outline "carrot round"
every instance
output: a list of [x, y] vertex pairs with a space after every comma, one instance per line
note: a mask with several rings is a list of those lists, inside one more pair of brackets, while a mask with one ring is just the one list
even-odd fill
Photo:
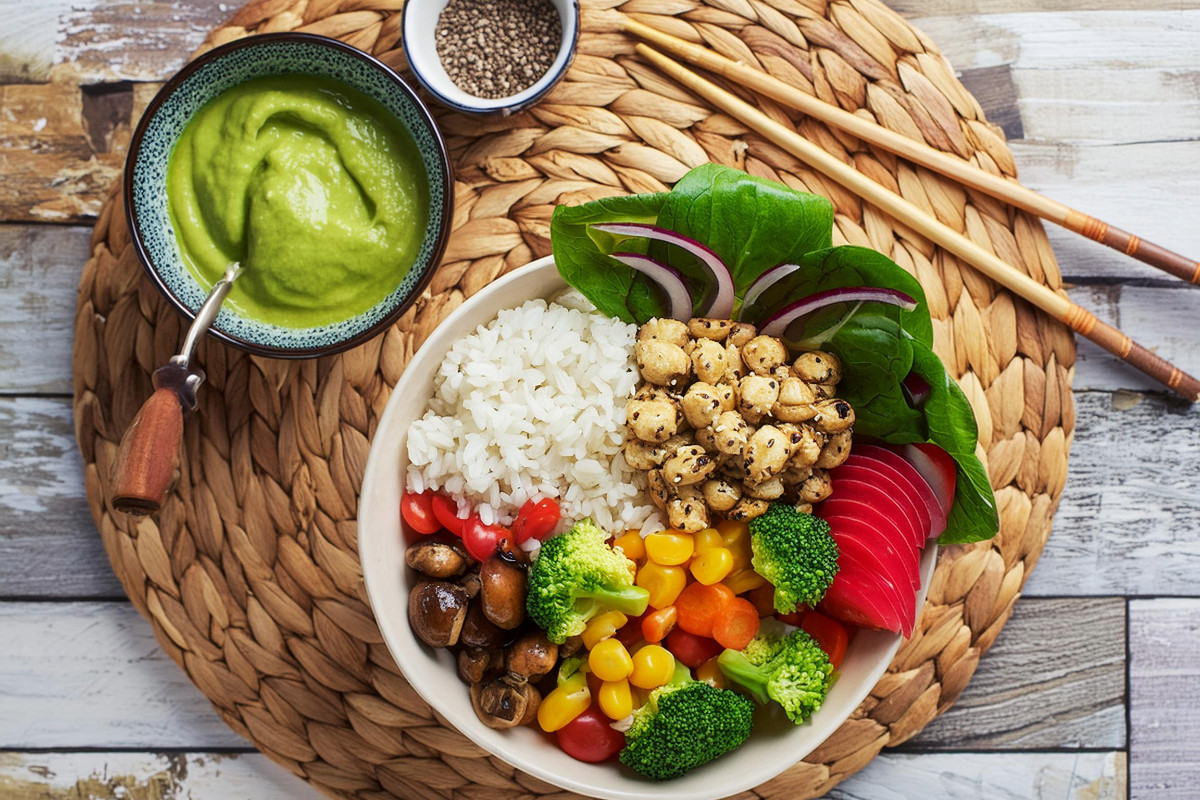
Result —
[[645, 615], [641, 622], [641, 633], [646, 642], [654, 644], [662, 642], [676, 625], [677, 619], [677, 611], [675, 606], [671, 605], [651, 612]]
[[698, 636], [711, 637], [715, 617], [735, 599], [733, 592], [726, 586], [719, 583], [708, 586], [695, 582], [688, 585], [675, 601], [678, 618], [678, 626], [687, 632]]
[[753, 604], [745, 599], [739, 597], [734, 599], [715, 616], [712, 627], [713, 638], [725, 648], [740, 650], [746, 647], [758, 632], [760, 619], [757, 610]]

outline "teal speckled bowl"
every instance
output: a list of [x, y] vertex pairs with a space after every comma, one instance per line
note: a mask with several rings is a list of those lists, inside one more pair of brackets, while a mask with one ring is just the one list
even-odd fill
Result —
[[343, 351], [382, 332], [412, 305], [426, 287], [440, 261], [450, 231], [453, 201], [453, 180], [445, 144], [427, 108], [408, 85], [390, 68], [371, 56], [339, 41], [309, 34], [281, 33], [249, 37], [218, 47], [185, 66], [154, 98], [134, 133], [126, 165], [124, 195], [127, 217], [136, 247], [147, 272], [171, 303], [189, 318], [196, 314], [210, 287], [200, 284], [185, 265], [169, 216], [166, 179], [171, 150], [194, 114], [223, 91], [254, 78], [280, 74], [321, 76], [339, 81], [377, 100], [416, 144], [429, 190], [429, 216], [415, 262], [387, 297], [365, 312], [332, 324], [305, 328], [284, 328], [240, 315], [227, 306], [221, 310], [210, 333], [236, 347], [261, 355], [288, 358], [310, 357]]

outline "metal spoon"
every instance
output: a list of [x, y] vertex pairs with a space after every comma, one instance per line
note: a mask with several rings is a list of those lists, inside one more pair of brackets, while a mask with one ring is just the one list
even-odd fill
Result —
[[233, 263], [211, 289], [189, 328], [180, 352], [153, 373], [155, 391], [142, 406], [122, 438], [114, 464], [111, 491], [111, 507], [126, 513], [141, 515], [157, 512], [165, 500], [175, 476], [179, 446], [182, 436], [183, 418], [197, 408], [197, 391], [206, 378], [204, 371], [190, 365], [197, 343], [210, 328], [241, 269], [239, 264]]

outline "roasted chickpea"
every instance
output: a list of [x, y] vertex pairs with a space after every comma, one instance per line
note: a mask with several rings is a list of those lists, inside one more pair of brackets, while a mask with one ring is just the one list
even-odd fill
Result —
[[636, 437], [644, 442], [657, 443], [666, 441], [677, 432], [679, 420], [676, 406], [668, 400], [643, 400], [631, 399], [626, 404], [627, 424]]
[[809, 425], [798, 426], [800, 439], [792, 443], [792, 452], [789, 463], [801, 468], [808, 468], [814, 465], [819, 457], [825, 441], [825, 437], [817, 432]]
[[668, 521], [672, 528], [690, 533], [696, 533], [709, 527], [709, 518], [702, 494], [696, 486], [679, 486], [677, 495], [668, 502], [667, 509]]
[[725, 410], [715, 387], [709, 383], [698, 381], [689, 386], [681, 401], [681, 405], [686, 419], [693, 427], [698, 429], [710, 425], [721, 412]]
[[741, 489], [736, 485], [720, 478], [706, 480], [701, 487], [705, 503], [714, 511], [723, 512], [732, 508], [741, 498]]
[[716, 468], [717, 462], [698, 445], [691, 445], [680, 448], [663, 462], [662, 473], [664, 479], [669, 486], [675, 487], [696, 484], [706, 479]]
[[744, 449], [751, 433], [749, 426], [741, 415], [734, 411], [726, 411], [719, 415], [711, 427], [716, 450], [725, 455], [740, 456]]
[[842, 374], [840, 360], [832, 354], [824, 351], [812, 351], [800, 354], [793, 363], [792, 368], [796, 375], [807, 383], [822, 384], [837, 384], [840, 380]]
[[736, 505], [727, 513], [727, 518], [735, 520], [751, 520], [763, 515], [769, 507], [769, 501], [753, 498], [743, 495]]
[[743, 362], [740, 347], [726, 343], [726, 363], [727, 363], [724, 381], [733, 384], [737, 384], [743, 376], [747, 374], [747, 370]]
[[797, 377], [792, 376], [781, 379], [778, 399], [772, 408], [772, 412], [777, 419], [786, 422], [801, 422], [811, 419], [816, 413], [815, 405], [817, 398], [813, 388]]
[[735, 323], [729, 320], [701, 318], [692, 318], [687, 325], [688, 332], [697, 339], [707, 339], [719, 342], [724, 342]]
[[741, 352], [744, 363], [753, 372], [760, 375], [768, 375], [777, 367], [785, 363], [788, 357], [787, 349], [779, 339], [768, 336], [760, 335], [755, 337], [743, 346]]
[[852, 434], [850, 430], [845, 430], [831, 435], [820, 453], [815, 466], [822, 469], [831, 469], [844, 463], [850, 454]]
[[853, 425], [855, 418], [854, 411], [850, 404], [843, 399], [835, 398], [819, 402], [816, 406], [817, 413], [812, 419], [812, 423], [819, 431], [829, 434], [836, 433], [847, 430]]
[[737, 396], [737, 410], [750, 422], [755, 423], [759, 421], [770, 413], [778, 398], [779, 392], [779, 383], [775, 378], [754, 374], [741, 378]]
[[757, 328], [752, 324], [741, 322], [736, 322], [729, 331], [727, 342], [741, 348], [758, 335]]
[[745, 494], [755, 499], [770, 500], [777, 499], [783, 495], [785, 487], [781, 478], [777, 476], [757, 484], [749, 483], [745, 484]]
[[695, 341], [689, 354], [692, 361], [694, 372], [698, 380], [712, 384], [717, 383], [723, 379], [728, 368], [726, 347], [710, 339], [700, 339]]
[[812, 475], [800, 485], [799, 497], [802, 502], [809, 503], [818, 503], [829, 497], [832, 492], [832, 483], [827, 471], [820, 469], [814, 469]]
[[670, 499], [671, 495], [661, 469], [652, 469], [647, 473], [648, 491], [650, 497], [655, 506], [662, 510], [665, 510]]
[[638, 332], [637, 341], [644, 341], [654, 339], [660, 340], [682, 348], [688, 341], [688, 329], [686, 324], [678, 320], [667, 318], [655, 318], [642, 325]]
[[751, 436], [744, 451], [745, 462], [749, 480], [756, 483], [770, 479], [783, 469], [790, 455], [791, 447], [788, 437], [776, 427], [771, 425], [763, 425]]
[[659, 386], [668, 387], [678, 386], [686, 380], [691, 370], [691, 360], [680, 346], [658, 339], [648, 339], [635, 343], [634, 352], [640, 373], [644, 380]]

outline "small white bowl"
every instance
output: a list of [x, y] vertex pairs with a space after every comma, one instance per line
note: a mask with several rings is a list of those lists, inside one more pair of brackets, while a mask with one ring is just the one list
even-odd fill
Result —
[[[457, 675], [454, 659], [448, 649], [431, 649], [419, 641], [411, 629], [407, 613], [409, 591], [416, 575], [404, 564], [405, 541], [400, 526], [399, 504], [407, 465], [406, 435], [410, 424], [422, 416], [433, 391], [434, 375], [454, 341], [492, 320], [501, 309], [514, 307], [531, 298], [549, 298], [566, 287], [549, 256], [505, 275], [470, 298], [437, 327], [411, 361], [389, 401], [375, 434], [365, 473], [358, 515], [359, 548], [368, 595], [384, 639], [395, 661], [417, 692], [447, 721], [481, 747], [519, 769], [562, 788], [593, 797], [622, 800], [652, 796], [657, 800], [715, 800], [745, 791], [768, 781], [810, 753], [847, 719], [883, 675], [901, 642], [899, 634], [862, 630], [856, 631], [836, 682], [820, 710], [804, 725], [795, 726], [783, 715], [766, 708], [757, 710], [753, 734], [742, 747], [677, 779], [663, 782], [651, 781], [614, 762], [590, 764], [573, 759], [531, 727], [497, 731], [483, 725], [473, 711], [466, 686]], [[929, 543], [921, 558], [922, 587], [915, 600], [920, 609], [935, 565], [937, 545]]]
[[548, 70], [533, 84], [517, 94], [501, 98], [489, 99], [469, 94], [451, 80], [438, 54], [435, 35], [439, 18], [449, 0], [408, 0], [404, 6], [401, 27], [401, 44], [415, 79], [441, 103], [457, 111], [474, 114], [496, 114], [507, 116], [531, 106], [543, 97], [565, 74], [574, 58], [580, 25], [579, 0], [549, 0], [558, 12], [562, 28], [562, 39], [554, 60]]

